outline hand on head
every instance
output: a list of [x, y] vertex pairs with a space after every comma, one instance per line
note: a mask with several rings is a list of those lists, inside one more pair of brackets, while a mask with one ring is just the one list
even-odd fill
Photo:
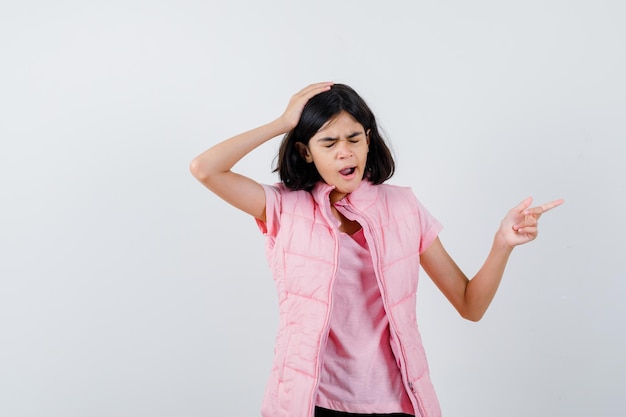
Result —
[[314, 96], [325, 91], [328, 91], [332, 86], [334, 82], [321, 82], [319, 83], [311, 84], [292, 96], [286, 109], [280, 118], [287, 124], [289, 130], [293, 129], [298, 123], [306, 103]]

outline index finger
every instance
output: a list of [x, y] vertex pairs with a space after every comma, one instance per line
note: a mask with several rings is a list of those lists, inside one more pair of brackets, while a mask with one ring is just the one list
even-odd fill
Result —
[[543, 204], [542, 205], [525, 210], [524, 214], [542, 214], [564, 203], [564, 199], [559, 199]]

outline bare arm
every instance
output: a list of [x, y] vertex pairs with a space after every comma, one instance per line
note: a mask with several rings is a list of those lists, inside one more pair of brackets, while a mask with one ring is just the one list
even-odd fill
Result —
[[483, 265], [476, 275], [470, 281], [446, 251], [438, 237], [421, 256], [421, 264], [426, 272], [461, 315], [468, 320], [477, 321], [481, 319], [491, 302], [501, 281], [507, 262], [512, 251], [515, 246], [534, 240], [537, 235], [537, 223], [540, 216], [547, 211], [563, 203], [563, 200], [558, 200], [533, 208], [528, 208], [533, 200], [528, 198], [511, 210], [503, 220], [499, 229], [496, 234], [492, 247]]
[[277, 136], [284, 134], [293, 129], [297, 124], [305, 104], [312, 96], [329, 89], [332, 84], [327, 82], [310, 85], [292, 97], [286, 110], [279, 118], [269, 123], [226, 140], [216, 145], [194, 158], [190, 165], [190, 169], [193, 175], [210, 190], [230, 204], [259, 219], [265, 221], [265, 194], [261, 185], [252, 179], [231, 171], [234, 165], [250, 152], [262, 144]]

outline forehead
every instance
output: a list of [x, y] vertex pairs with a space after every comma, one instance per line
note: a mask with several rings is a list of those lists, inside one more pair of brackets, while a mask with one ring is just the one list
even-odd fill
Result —
[[338, 114], [330, 119], [318, 130], [314, 136], [317, 136], [321, 134], [327, 134], [332, 132], [343, 133], [352, 133], [356, 130], [364, 130], [364, 128], [353, 116], [346, 112], [343, 111]]

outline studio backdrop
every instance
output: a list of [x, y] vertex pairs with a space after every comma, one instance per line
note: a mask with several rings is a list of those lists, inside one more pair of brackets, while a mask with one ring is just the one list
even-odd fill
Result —
[[[440, 238], [462, 269], [472, 276], [484, 261], [499, 223], [509, 209], [530, 195], [539, 203], [563, 197], [566, 204], [542, 216], [539, 239], [514, 251], [498, 294], [483, 320], [475, 324], [462, 319], [424, 273], [421, 278], [417, 314], [435, 386], [446, 417], [619, 416], [626, 410], [625, 234], [626, 7], [623, 1], [321, 1], [76, 1], [8, 0], [0, 4], [0, 415], [6, 417], [257, 416], [271, 365], [278, 315], [277, 298], [265, 255], [264, 240], [253, 219], [224, 203], [194, 180], [187, 167], [193, 157], [219, 141], [277, 118], [295, 92], [313, 82], [329, 80], [352, 85], [372, 107], [396, 157], [397, 172], [389, 183], [409, 186], [444, 227]], [[272, 171], [280, 139], [274, 139], [247, 156], [235, 169], [266, 184], [279, 181]]]

